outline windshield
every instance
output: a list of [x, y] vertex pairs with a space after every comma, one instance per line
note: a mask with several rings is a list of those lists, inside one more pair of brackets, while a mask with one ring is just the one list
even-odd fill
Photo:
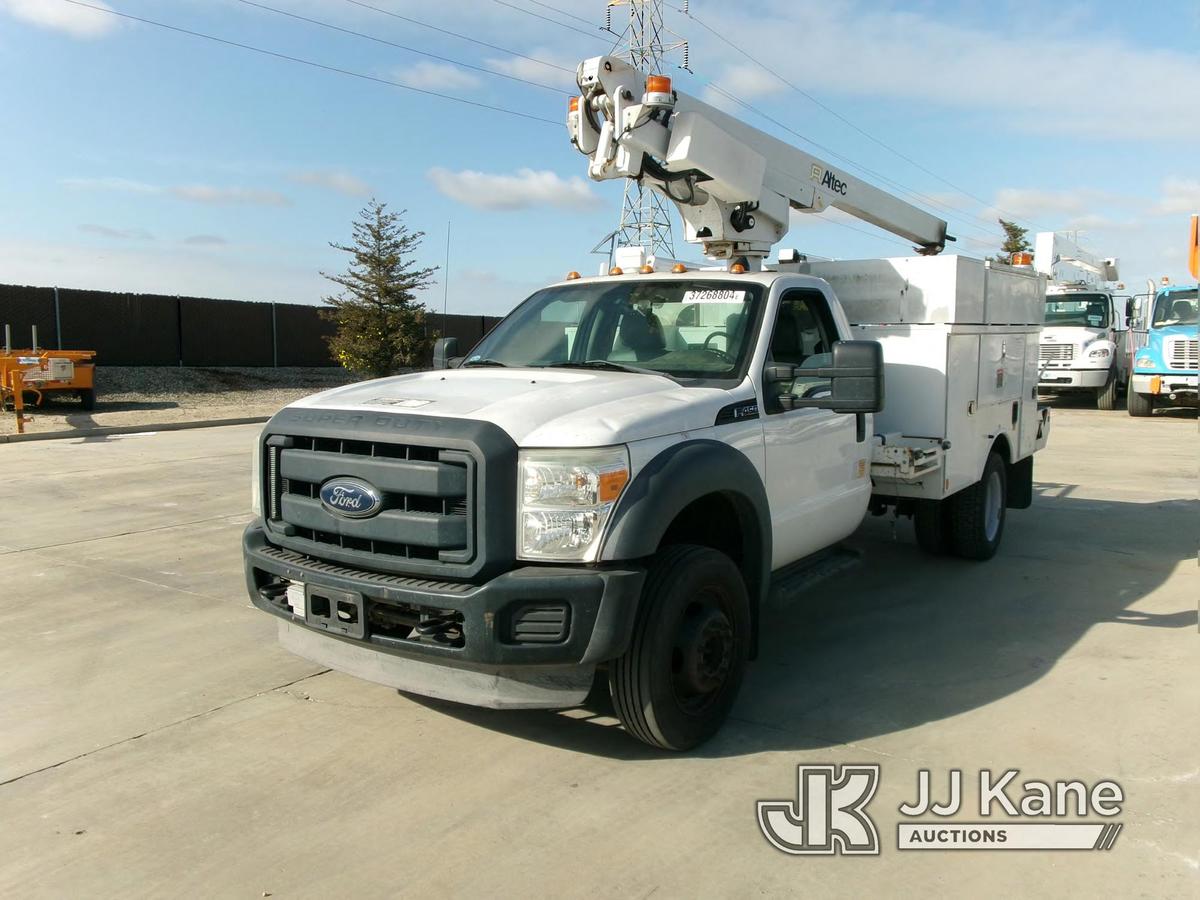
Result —
[[651, 281], [614, 279], [548, 288], [531, 296], [477, 345], [462, 366], [493, 365], [545, 367], [550, 366], [622, 369], [656, 373], [679, 379], [735, 379], [750, 349], [749, 335], [761, 300], [762, 286], [753, 283], [686, 279], [656, 280]]
[[1187, 290], [1161, 294], [1156, 299], [1151, 327], [1163, 327], [1179, 325], [1196, 325], [1198, 321], [1198, 303], [1196, 290]]
[[1047, 297], [1046, 306], [1045, 325], [1049, 327], [1058, 326], [1077, 326], [1097, 328], [1107, 328], [1109, 324], [1109, 303], [1107, 295], [1097, 294], [1073, 294], [1069, 295], [1056, 295]]

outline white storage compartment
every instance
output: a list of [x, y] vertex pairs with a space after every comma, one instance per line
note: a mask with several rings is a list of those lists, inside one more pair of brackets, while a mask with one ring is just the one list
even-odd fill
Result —
[[885, 367], [885, 408], [875, 416], [875, 432], [889, 444], [913, 447], [941, 455], [936, 469], [927, 463], [908, 477], [889, 478], [887, 466], [872, 466], [878, 494], [941, 499], [979, 480], [989, 450], [1001, 434], [1009, 441], [1013, 458], [1028, 456], [1035, 449], [1039, 419], [1036, 397], [1038, 339], [1044, 314], [1045, 279], [1033, 273], [959, 256], [813, 263], [808, 272], [829, 281], [848, 316], [856, 339], [877, 340], [883, 348]]
[[1032, 272], [961, 256], [940, 256], [820, 262], [809, 263], [805, 271], [830, 283], [852, 324], [923, 324], [1036, 325], [1040, 328], [1044, 318], [1045, 278]]

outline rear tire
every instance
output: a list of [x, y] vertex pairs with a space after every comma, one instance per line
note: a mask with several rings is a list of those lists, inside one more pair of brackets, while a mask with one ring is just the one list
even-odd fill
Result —
[[724, 721], [738, 693], [749, 654], [751, 625], [747, 589], [738, 569], [729, 557], [713, 549], [692, 545], [672, 545], [660, 551], [651, 564], [642, 593], [630, 647], [625, 654], [609, 664], [609, 687], [615, 711], [628, 733], [650, 746], [677, 751], [689, 750], [711, 737]]
[[948, 520], [948, 504], [934, 500], [918, 500], [914, 514], [914, 527], [917, 543], [924, 552], [933, 555], [945, 555], [951, 551]]
[[1154, 407], [1154, 396], [1141, 394], [1133, 390], [1131, 385], [1127, 393], [1127, 410], [1130, 416], [1135, 417], [1148, 417], [1152, 415]]
[[95, 389], [83, 389], [78, 392], [79, 396], [81, 409], [85, 411], [93, 411], [95, 404]]
[[1115, 369], [1110, 369], [1105, 385], [1098, 390], [1097, 397], [1097, 407], [1101, 410], [1110, 411], [1118, 409], [1118, 389], [1119, 387]]
[[1007, 475], [1005, 463], [998, 453], [990, 452], [980, 480], [949, 498], [948, 518], [951, 548], [954, 554], [962, 558], [982, 561], [992, 558], [998, 549], [1003, 534], [1007, 503]]

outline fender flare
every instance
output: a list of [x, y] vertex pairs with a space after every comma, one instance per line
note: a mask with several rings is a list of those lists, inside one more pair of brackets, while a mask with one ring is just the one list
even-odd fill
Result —
[[719, 494], [727, 498], [735, 509], [743, 539], [743, 558], [741, 566], [751, 604], [752, 642], [756, 647], [759, 614], [769, 588], [772, 547], [770, 509], [766, 491], [758, 471], [744, 454], [727, 444], [712, 440], [698, 439], [678, 443], [662, 451], [640, 470], [619, 500], [599, 554], [601, 560], [634, 560], [653, 556], [674, 519], [690, 504], [708, 495]]

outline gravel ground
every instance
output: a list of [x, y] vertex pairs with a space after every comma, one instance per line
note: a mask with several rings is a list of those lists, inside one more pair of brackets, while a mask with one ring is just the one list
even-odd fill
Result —
[[[340, 368], [228, 368], [102, 367], [96, 371], [96, 409], [85, 413], [74, 398], [47, 399], [41, 408], [25, 410], [34, 421], [26, 423], [26, 432], [70, 431], [108, 426], [148, 425], [261, 416], [269, 416], [288, 403], [315, 392], [355, 381], [354, 377]], [[16, 432], [15, 416], [10, 412], [0, 415], [0, 435]]]

